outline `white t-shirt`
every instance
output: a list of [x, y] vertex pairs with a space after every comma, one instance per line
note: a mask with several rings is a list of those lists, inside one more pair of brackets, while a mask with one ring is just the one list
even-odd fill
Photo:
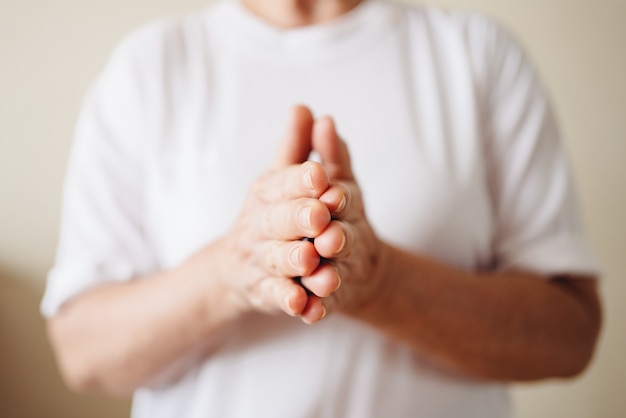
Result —
[[[326, 24], [291, 30], [273, 29], [233, 0], [225, 1], [180, 22], [159, 22], [145, 27], [123, 41], [88, 94], [79, 119], [65, 191], [61, 237], [56, 264], [51, 271], [41, 311], [49, 317], [72, 296], [106, 281], [121, 281], [177, 265], [201, 247], [225, 233], [237, 215], [249, 183], [266, 169], [274, 154], [291, 104], [307, 103], [317, 115], [332, 114], [351, 151], [354, 170], [363, 191], [368, 218], [379, 237], [395, 245], [465, 269], [498, 269], [516, 267], [547, 274], [567, 272], [594, 273], [597, 268], [583, 237], [566, 161], [546, 95], [520, 48], [504, 30], [482, 16], [368, 0], [343, 17]], [[292, 317], [258, 315], [235, 324], [203, 360], [191, 355], [171, 367], [183, 375], [161, 386], [137, 390], [132, 413], [134, 418], [279, 417], [475, 417], [485, 418], [510, 416], [506, 388], [450, 375], [369, 327], [336, 313], [312, 327]]]

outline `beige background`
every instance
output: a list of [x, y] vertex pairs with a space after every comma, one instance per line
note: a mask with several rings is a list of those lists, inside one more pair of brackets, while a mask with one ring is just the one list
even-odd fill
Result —
[[[57, 237], [61, 186], [73, 126], [83, 93], [102, 65], [114, 44], [133, 27], [158, 16], [177, 15], [205, 6], [206, 0], [0, 0], [0, 410], [3, 417], [122, 417], [128, 415], [128, 402], [71, 395], [61, 385], [45, 338], [43, 322], [36, 311], [42, 292], [45, 273], [52, 261]], [[605, 298], [606, 322], [596, 359], [585, 375], [575, 382], [551, 382], [514, 389], [520, 417], [626, 417], [626, 306], [623, 302], [626, 295], [626, 190], [626, 138], [626, 0], [441, 0], [434, 3], [485, 11], [506, 24], [524, 42], [551, 92], [560, 118], [578, 183], [589, 235], [606, 269], [601, 289]]]

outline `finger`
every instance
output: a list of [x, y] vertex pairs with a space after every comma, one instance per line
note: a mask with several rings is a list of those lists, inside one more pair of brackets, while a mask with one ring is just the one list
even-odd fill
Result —
[[343, 215], [352, 199], [350, 189], [344, 183], [337, 183], [329, 187], [318, 199], [325, 204], [331, 213], [332, 217], [335, 219], [344, 217]]
[[297, 316], [303, 313], [307, 305], [309, 297], [304, 288], [291, 279], [285, 278], [276, 278], [277, 283], [274, 288], [274, 297], [276, 302], [284, 312], [291, 316]]
[[330, 180], [328, 175], [322, 165], [316, 162], [308, 161], [302, 164], [293, 165], [277, 170], [272, 171], [258, 178], [252, 185], [252, 192], [262, 201], [266, 203], [273, 202], [301, 197], [319, 198], [328, 188], [330, 184]]
[[310, 295], [308, 299], [307, 303], [301, 314], [302, 321], [308, 324], [312, 324], [317, 322], [324, 318], [327, 314], [327, 311], [322, 300], [318, 297], [314, 295]]
[[288, 118], [287, 129], [280, 143], [273, 163], [271, 168], [279, 168], [301, 163], [307, 161], [312, 148], [311, 139], [311, 134], [314, 121], [311, 111], [305, 105], [296, 105], [291, 108]]
[[341, 285], [341, 279], [337, 269], [331, 264], [327, 263], [322, 265], [314, 272], [308, 276], [304, 276], [300, 279], [300, 283], [307, 289], [316, 296], [324, 298], [329, 296], [333, 293], [338, 290]]
[[260, 311], [266, 312], [270, 312], [274, 311], [278, 308], [291, 316], [299, 316], [304, 310], [308, 302], [308, 294], [304, 288], [292, 279], [283, 277], [265, 277], [260, 281], [259, 285], [251, 289], [248, 295], [250, 301], [253, 306]]
[[314, 122], [312, 136], [312, 144], [313, 150], [317, 151], [322, 159], [322, 163], [332, 179], [353, 179], [354, 177], [351, 166], [350, 155], [346, 144], [338, 135], [334, 121], [330, 116], [325, 116]]
[[333, 220], [323, 232], [315, 238], [314, 245], [317, 252], [321, 257], [328, 258], [339, 258], [344, 257], [350, 253], [354, 244], [354, 230], [351, 224], [341, 221]]
[[331, 221], [330, 213], [327, 207], [317, 199], [307, 198], [298, 198], [298, 199], [275, 203], [267, 206], [261, 211], [258, 225], [260, 226], [260, 237], [264, 239], [290, 241], [306, 237], [311, 238], [315, 238], [322, 233]]
[[255, 257], [258, 266], [262, 268], [266, 273], [273, 276], [293, 277], [311, 275], [317, 268], [320, 262], [320, 258], [312, 243], [308, 241], [271, 241], [261, 246]]

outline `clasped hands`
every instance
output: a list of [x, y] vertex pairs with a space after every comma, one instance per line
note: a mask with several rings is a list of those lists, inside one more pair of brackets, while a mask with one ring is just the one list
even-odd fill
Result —
[[[291, 112], [289, 124], [274, 161], [269, 170], [258, 178], [250, 188], [239, 217], [223, 241], [225, 250], [221, 262], [228, 266], [228, 273], [221, 275], [223, 287], [236, 296], [244, 310], [270, 312], [281, 310], [292, 316], [300, 316], [305, 323], [313, 323], [323, 319], [332, 309], [348, 312], [362, 308], [377, 294], [384, 282], [380, 262], [383, 244], [376, 236], [366, 219], [360, 191], [352, 172], [347, 146], [337, 134], [333, 120], [329, 116], [316, 120], [305, 106], [295, 106]], [[307, 161], [312, 150], [320, 155], [322, 163]]]

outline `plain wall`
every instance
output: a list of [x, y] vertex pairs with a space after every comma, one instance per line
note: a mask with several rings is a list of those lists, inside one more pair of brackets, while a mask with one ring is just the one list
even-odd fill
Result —
[[[0, 0], [0, 408], [3, 416], [20, 417], [126, 417], [129, 403], [94, 397], [77, 397], [62, 387], [44, 333], [44, 324], [36, 311], [46, 272], [52, 262], [57, 238], [61, 188], [73, 127], [84, 91], [100, 69], [115, 43], [137, 25], [160, 16], [177, 15], [204, 7], [209, 1], [191, 0]], [[487, 12], [508, 26], [525, 45], [550, 91], [562, 125], [566, 145], [576, 177], [589, 237], [606, 269], [601, 285], [604, 297], [606, 321], [594, 363], [581, 378], [573, 382], [552, 382], [515, 387], [514, 391], [520, 417], [555, 417], [584, 418], [623, 417], [626, 410], [626, 303], [626, 253], [626, 137], [626, 0], [440, 0], [433, 3]]]

